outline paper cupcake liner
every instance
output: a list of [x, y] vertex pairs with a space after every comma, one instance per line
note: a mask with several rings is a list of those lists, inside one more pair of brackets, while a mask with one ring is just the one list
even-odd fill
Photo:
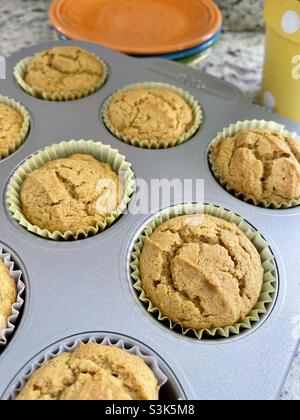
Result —
[[22, 271], [14, 268], [15, 264], [13, 260], [13, 257], [0, 246], [0, 257], [3, 261], [6, 267], [9, 269], [10, 275], [15, 281], [17, 286], [17, 297], [16, 301], [12, 306], [11, 314], [7, 321], [7, 327], [3, 330], [0, 329], [0, 352], [3, 347], [7, 345], [9, 337], [12, 335], [15, 329], [16, 323], [19, 317], [21, 309], [24, 303], [23, 297], [22, 296], [25, 289], [25, 285], [22, 280]]
[[[18, 223], [29, 231], [46, 239], [59, 240], [76, 240], [82, 237], [86, 238], [103, 231], [114, 223], [126, 209], [134, 190], [134, 174], [131, 168], [131, 164], [126, 161], [124, 156], [119, 153], [118, 150], [112, 148], [99, 142], [80, 140], [70, 140], [48, 147], [34, 154], [25, 161], [16, 171], [12, 176], [8, 185], [6, 198], [9, 210], [12, 216]], [[119, 174], [124, 185], [124, 195], [121, 203], [115, 211], [109, 216], [95, 226], [88, 227], [87, 231], [79, 229], [75, 235], [71, 231], [63, 232], [56, 231], [52, 233], [46, 229], [42, 230], [37, 226], [30, 223], [25, 217], [22, 212], [22, 205], [20, 197], [21, 187], [28, 173], [40, 168], [45, 164], [50, 161], [70, 156], [75, 153], [92, 155], [96, 159], [102, 162], [109, 163], [115, 172]]]
[[87, 340], [75, 339], [71, 343], [61, 344], [54, 350], [46, 352], [38, 360], [31, 363], [30, 364], [26, 372], [18, 378], [18, 383], [14, 386], [10, 392], [10, 398], [8, 399], [14, 400], [22, 390], [32, 375], [46, 363], [63, 353], [67, 352], [69, 353], [74, 352], [76, 348], [78, 348], [80, 344], [84, 344], [95, 343], [118, 348], [123, 350], [131, 354], [141, 357], [154, 374], [158, 382], [159, 389], [168, 382], [168, 377], [163, 373], [159, 366], [157, 357], [143, 354], [138, 345], [131, 346], [122, 339], [120, 339], [115, 342], [108, 336], [102, 337], [98, 337], [93, 335]]
[[[200, 105], [193, 96], [184, 90], [172, 85], [162, 83], [146, 82], [144, 83], [140, 83], [129, 85], [114, 93], [105, 103], [102, 109], [102, 118], [106, 126], [114, 136], [128, 144], [136, 147], [152, 149], [161, 149], [173, 147], [181, 144], [192, 138], [193, 136], [201, 126], [203, 119], [203, 111]], [[190, 130], [178, 139], [165, 140], [158, 145], [156, 141], [149, 142], [145, 140], [141, 141], [137, 138], [132, 138], [121, 133], [111, 124], [108, 114], [109, 106], [117, 95], [122, 92], [127, 92], [137, 87], [152, 88], [163, 88], [171, 90], [184, 99], [192, 109], [194, 118], [194, 123]]]
[[299, 139], [296, 133], [292, 133], [286, 130], [285, 126], [272, 121], [258, 120], [253, 120], [249, 121], [247, 120], [242, 122], [241, 121], [231, 125], [219, 132], [217, 136], [213, 140], [210, 147], [209, 156], [209, 161], [211, 169], [217, 181], [230, 193], [234, 195], [241, 200], [257, 206], [262, 206], [266, 208], [279, 209], [285, 209], [295, 207], [300, 205], [300, 200], [292, 200], [284, 202], [280, 204], [273, 201], [268, 201], [264, 200], [258, 201], [252, 196], [246, 196], [242, 193], [235, 191], [220, 175], [214, 164], [212, 153], [214, 149], [220, 142], [222, 140], [228, 137], [232, 137], [242, 131], [247, 130], [264, 129], [270, 131], [275, 131], [285, 136], [289, 137], [295, 141], [299, 142]]
[[[139, 237], [134, 245], [134, 249], [131, 254], [131, 275], [133, 282], [133, 286], [137, 293], [140, 301], [143, 303], [149, 313], [153, 315], [158, 321], [163, 322], [168, 325], [171, 330], [179, 329], [182, 334], [192, 336], [200, 340], [206, 337], [220, 337], [227, 338], [233, 335], [239, 335], [243, 329], [250, 330], [254, 322], [260, 321], [261, 317], [268, 312], [268, 306], [273, 302], [273, 298], [277, 288], [278, 280], [275, 259], [268, 245], [261, 235], [239, 216], [232, 212], [213, 205], [189, 204], [185, 204], [166, 209], [161, 212], [152, 219], [147, 225]], [[179, 323], [175, 323], [168, 317], [163, 315], [159, 308], [155, 307], [147, 296], [142, 287], [142, 282], [140, 277], [139, 262], [144, 243], [160, 225], [168, 220], [178, 216], [191, 214], [206, 214], [214, 216], [236, 224], [239, 229], [245, 234], [259, 252], [264, 272], [264, 276], [262, 290], [257, 303], [249, 315], [234, 325], [221, 328], [194, 330], [196, 329], [186, 328]]]
[[106, 64], [103, 60], [98, 57], [94, 55], [95, 58], [101, 63], [103, 70], [103, 74], [97, 85], [93, 88], [67, 94], [63, 94], [59, 92], [51, 93], [47, 92], [42, 89], [30, 86], [26, 83], [24, 78], [26, 73], [28, 64], [34, 57], [29, 57], [22, 60], [17, 64], [14, 70], [14, 75], [17, 82], [25, 92], [34, 97], [45, 100], [50, 101], [56, 101], [60, 102], [65, 101], [70, 101], [80, 99], [88, 96], [100, 89], [105, 83], [107, 79], [108, 75], [108, 68]]
[[20, 132], [18, 136], [12, 144], [8, 145], [6, 149], [4, 150], [0, 148], [0, 161], [15, 152], [25, 141], [29, 131], [30, 125], [30, 116], [28, 111], [19, 103], [12, 99], [0, 95], [0, 103], [8, 106], [12, 108], [22, 115], [23, 119], [23, 124], [21, 128]]

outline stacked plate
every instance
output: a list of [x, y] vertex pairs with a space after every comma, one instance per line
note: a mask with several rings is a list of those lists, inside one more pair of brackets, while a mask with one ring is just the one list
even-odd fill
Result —
[[49, 13], [50, 19], [60, 38], [85, 41], [95, 42], [109, 48], [131, 55], [164, 58], [176, 60], [192, 64], [207, 55], [221, 35], [222, 16], [218, 6], [211, 0], [190, 0], [186, 1], [180, 0], [53, 0]]

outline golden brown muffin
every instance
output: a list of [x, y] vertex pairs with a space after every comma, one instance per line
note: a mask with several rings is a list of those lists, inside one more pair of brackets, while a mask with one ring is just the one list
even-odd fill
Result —
[[141, 357], [136, 356], [118, 348], [96, 344], [82, 344], [72, 353], [64, 353], [48, 362], [33, 374], [17, 398], [19, 400], [158, 400], [158, 385], [156, 377]]
[[23, 126], [24, 120], [23, 116], [17, 111], [11, 107], [0, 102], [0, 155], [5, 153], [6, 150], [10, 149], [14, 146], [20, 135]]
[[159, 226], [151, 236], [146, 239], [140, 258], [140, 268], [142, 287], [147, 296], [155, 307], [159, 308], [162, 314], [168, 317], [175, 323], [179, 323], [185, 327], [197, 330], [231, 326], [249, 314], [256, 304], [261, 292], [263, 281], [263, 270], [259, 253], [251, 242], [237, 226], [222, 219], [207, 215], [193, 215], [178, 217], [171, 219]]
[[23, 214], [31, 224], [35, 225], [42, 229], [46, 229], [52, 233], [57, 231], [63, 233], [69, 231], [75, 235], [80, 230], [86, 232], [90, 226], [94, 227], [106, 217], [110, 216], [117, 208], [121, 202], [123, 194], [123, 190], [119, 176], [113, 170], [109, 164], [101, 162], [89, 155], [75, 154], [67, 158], [50, 161], [40, 168], [28, 174], [21, 188], [20, 194]]
[[193, 111], [189, 105], [181, 96], [170, 89], [166, 88], [137, 87], [124, 92], [117, 93], [110, 104], [107, 112], [109, 121], [112, 127], [117, 130], [123, 140], [129, 139], [138, 141], [139, 145], [151, 147], [155, 145], [158, 147], [165, 146], [168, 142], [178, 140], [188, 133], [195, 123], [194, 118]]
[[24, 78], [26, 84], [42, 93], [54, 94], [57, 93], [64, 97], [74, 94], [78, 94], [84, 96], [85, 92], [92, 92], [98, 89], [103, 81], [104, 72], [104, 68], [101, 62], [93, 55], [87, 51], [75, 46], [64, 46], [62, 47], [55, 47], [37, 54], [28, 64]]
[[242, 193], [246, 199], [253, 199], [257, 203], [265, 201], [269, 205], [273, 203], [280, 205], [287, 202], [300, 199], [300, 145], [293, 139], [278, 132], [272, 132], [265, 130], [249, 130], [242, 131], [233, 137], [229, 137], [221, 140], [212, 148], [211, 155], [212, 168], [217, 178], [229, 188], [238, 194]]
[[17, 287], [16, 282], [11, 276], [9, 270], [5, 265], [2, 259], [0, 257], [0, 337], [2, 331], [7, 328], [8, 324], [8, 319], [12, 313], [12, 307], [15, 302], [16, 304], [17, 294]]

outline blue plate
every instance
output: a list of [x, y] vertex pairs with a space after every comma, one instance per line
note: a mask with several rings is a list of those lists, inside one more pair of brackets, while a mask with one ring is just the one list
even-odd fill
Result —
[[63, 34], [56, 30], [56, 32], [55, 30], [57, 37], [60, 39], [58, 40], [65, 41], [71, 40]]
[[198, 54], [202, 52], [210, 47], [220, 38], [222, 31], [221, 27], [220, 30], [211, 38], [205, 42], [193, 48], [168, 54], [152, 56], [136, 56], [138, 59], [138, 57], [147, 58], [162, 58], [167, 59], [174, 60], [191, 56], [192, 55]]
[[[135, 56], [138, 58], [161, 58], [173, 60], [176, 60], [198, 54], [204, 51], [213, 45], [220, 38], [222, 31], [221, 27], [218, 32], [212, 37], [203, 43], [195, 47], [188, 49], [172, 53], [162, 55], [158, 55], [148, 56], [150, 55], [142, 56]], [[58, 36], [61, 40], [68, 40], [68, 38], [60, 32], [56, 31], [56, 32]]]

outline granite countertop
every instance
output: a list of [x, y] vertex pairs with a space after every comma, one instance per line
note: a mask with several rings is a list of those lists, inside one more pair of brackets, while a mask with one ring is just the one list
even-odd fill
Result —
[[[224, 34], [209, 56], [196, 66], [237, 86], [252, 100], [256, 99], [260, 84], [263, 61], [264, 46], [263, 23], [262, 16], [263, 0], [217, 0], [222, 9], [224, 17]], [[47, 12], [51, 0], [12, 0], [0, 3], [0, 54], [7, 56], [23, 48], [52, 39], [53, 31], [48, 21]], [[300, 354], [298, 354], [292, 367], [282, 394], [282, 400], [300, 400]]]

